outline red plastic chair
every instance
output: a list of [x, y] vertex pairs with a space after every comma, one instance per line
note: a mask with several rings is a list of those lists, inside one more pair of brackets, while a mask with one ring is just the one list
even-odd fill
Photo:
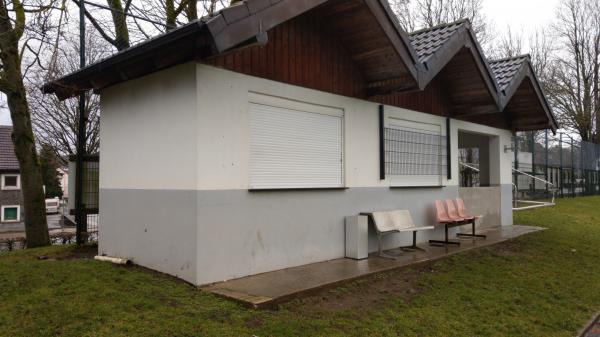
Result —
[[452, 199], [448, 199], [444, 202], [446, 202], [446, 206], [448, 211], [448, 215], [453, 221], [458, 222], [466, 221], [470, 219], [468, 219], [459, 215], [456, 207], [453, 200]]
[[481, 218], [481, 215], [472, 215], [467, 212], [465, 205], [464, 200], [460, 198], [458, 198], [454, 201], [456, 201], [457, 211], [459, 216], [466, 219], [472, 219], [476, 220]]
[[460, 242], [454, 241], [449, 240], [448, 235], [448, 228], [450, 227], [459, 225], [464, 223], [462, 221], [458, 221], [454, 219], [447, 213], [446, 208], [442, 200], [435, 200], [436, 216], [436, 220], [438, 224], [443, 225], [445, 230], [445, 240], [429, 240], [429, 244], [440, 245], [445, 245], [449, 244], [460, 245]]
[[437, 200], [435, 201], [436, 211], [436, 221], [441, 224], [450, 223], [454, 223], [455, 221], [451, 219], [446, 210], [442, 200]]
[[[467, 223], [471, 223], [472, 227], [472, 231], [470, 234], [466, 233], [458, 233], [457, 235], [461, 237], [471, 237], [486, 238], [486, 235], [476, 234], [475, 229], [475, 224], [477, 219], [481, 218], [481, 216], [475, 216], [468, 214], [463, 200], [464, 199], [458, 198], [455, 200], [457, 208], [456, 211], [458, 216], [464, 218]], [[447, 200], [448, 204], [452, 203], [453, 204], [452, 200]]]

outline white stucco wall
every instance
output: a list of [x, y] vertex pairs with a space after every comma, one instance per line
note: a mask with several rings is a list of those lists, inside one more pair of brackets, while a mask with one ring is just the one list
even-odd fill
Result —
[[[102, 223], [99, 232], [99, 252], [109, 255], [132, 258], [136, 263], [181, 277], [191, 282], [196, 282], [196, 245], [195, 200], [188, 200], [176, 191], [194, 191], [196, 184], [197, 166], [197, 117], [195, 64], [189, 63], [105, 89], [101, 92], [102, 115], [100, 128], [101, 148], [100, 173], [100, 216]], [[184, 209], [177, 209], [189, 202], [190, 206]], [[189, 193], [189, 198], [195, 197], [193, 193]]]
[[[197, 186], [199, 190], [248, 189], [248, 94], [255, 93], [343, 109], [345, 116], [344, 122], [345, 148], [345, 171], [346, 187], [383, 187], [390, 186], [390, 179], [379, 180], [378, 108], [379, 104], [258, 78], [205, 65], [197, 64], [199, 115], [198, 122], [198, 148], [199, 168]], [[451, 124], [452, 169], [453, 175], [451, 180], [443, 179], [443, 186], [458, 186], [458, 130], [467, 131], [494, 137], [490, 145], [491, 161], [498, 160], [501, 164], [493, 169], [491, 184], [510, 184], [512, 179], [510, 171], [511, 152], [503, 152], [504, 145], [510, 146], [511, 135], [509, 131], [452, 119]], [[444, 126], [441, 134], [445, 134], [445, 118], [428, 114], [390, 106], [385, 106], [386, 114], [400, 115], [405, 119], [428, 123], [439, 123]]]
[[[510, 156], [502, 148], [510, 143], [510, 132], [456, 120], [451, 121], [452, 180], [443, 179], [444, 188], [390, 189], [391, 179], [379, 180], [378, 104], [248, 76], [200, 64], [188, 63], [106, 89], [102, 93], [100, 184], [100, 210], [102, 222], [99, 247], [101, 253], [130, 258], [142, 265], [175, 275], [198, 285], [273, 270], [342, 257], [344, 253], [343, 217], [367, 210], [408, 207], [418, 223], [431, 223], [430, 205], [435, 198], [458, 197], [458, 129], [494, 137], [490, 144], [490, 157], [502, 163], [491, 170], [492, 184], [511, 184]], [[346, 190], [325, 191], [248, 192], [248, 100], [254, 93], [344, 109], [344, 173]], [[399, 115], [406, 119], [439, 123], [445, 133], [445, 118], [394, 107], [385, 106], [386, 114]], [[411, 238], [402, 236], [387, 239], [385, 244], [391, 247]], [[420, 236], [421, 241], [442, 235], [436, 231]]]
[[[432, 223], [430, 207], [435, 198], [458, 197], [458, 130], [490, 135], [490, 155], [493, 161], [500, 164], [491, 171], [491, 184], [510, 184], [510, 153], [504, 153], [503, 147], [510, 144], [511, 132], [457, 120], [451, 120], [452, 179], [443, 178], [442, 184], [452, 189], [437, 188], [389, 190], [393, 179], [379, 180], [378, 104], [258, 78], [200, 64], [197, 66], [198, 124], [198, 192], [221, 191], [199, 198], [198, 227], [198, 279], [202, 282], [213, 282], [212, 275], [218, 275], [217, 281], [298, 265], [343, 257], [343, 216], [374, 209], [409, 208], [418, 223]], [[344, 159], [346, 192], [248, 192], [248, 141], [249, 137], [248, 122], [249, 97], [258, 94], [342, 109], [344, 113]], [[445, 134], [446, 118], [389, 106], [385, 106], [386, 115], [400, 116], [404, 119], [443, 125], [441, 134]], [[443, 234], [438, 231], [419, 234], [420, 242]], [[403, 238], [390, 241], [389, 246], [396, 244]], [[215, 264], [215, 261], [227, 261], [227, 264]], [[218, 215], [211, 211], [219, 208]], [[328, 218], [332, 213], [336, 219]], [[372, 241], [371, 250], [376, 249]], [[227, 191], [241, 191], [232, 194]]]

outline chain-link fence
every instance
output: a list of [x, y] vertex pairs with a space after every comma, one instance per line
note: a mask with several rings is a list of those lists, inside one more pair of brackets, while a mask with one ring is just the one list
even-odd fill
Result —
[[[81, 226], [83, 241], [97, 241], [99, 217], [98, 218], [99, 200], [99, 155], [88, 155], [83, 157], [82, 199], [82, 218], [84, 223]], [[68, 212], [65, 219], [73, 226], [76, 227], [76, 207], [77, 203], [75, 199], [76, 195], [76, 188], [77, 181], [75, 176], [76, 172], [76, 159], [73, 155], [70, 159], [69, 171], [73, 172], [73, 178], [69, 185], [69, 195], [72, 197], [69, 199]]]
[[600, 169], [600, 145], [583, 141], [579, 141], [567, 134], [561, 133], [553, 134], [548, 131], [519, 132], [513, 139], [514, 156], [513, 161], [513, 183], [519, 199], [528, 200], [549, 198], [554, 192], [557, 197], [570, 197], [600, 194], [600, 183], [599, 179]]
[[[84, 221], [86, 222], [82, 227], [82, 234], [85, 242], [94, 242], [98, 240], [99, 218], [98, 214], [99, 204], [99, 155], [84, 156], [83, 192], [82, 190]], [[57, 245], [75, 243], [76, 234], [75, 211], [75, 159], [73, 156], [70, 160], [69, 170], [73, 175], [69, 177], [68, 190], [68, 202], [61, 202], [60, 208], [59, 219], [53, 226], [49, 226], [49, 232], [51, 243]], [[8, 232], [6, 233], [0, 233], [0, 252], [9, 251], [26, 247], [26, 238], [24, 232]]]

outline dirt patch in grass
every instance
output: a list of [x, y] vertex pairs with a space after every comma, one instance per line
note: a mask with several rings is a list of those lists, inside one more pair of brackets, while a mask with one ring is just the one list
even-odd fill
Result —
[[88, 259], [93, 259], [98, 253], [98, 246], [95, 244], [87, 244], [89, 245], [75, 246], [70, 249], [65, 250], [60, 252], [56, 254], [46, 255], [40, 255], [36, 257], [40, 260], [65, 260]]
[[250, 329], [254, 329], [262, 327], [264, 323], [264, 319], [261, 317], [257, 315], [253, 316], [252, 316], [246, 319], [244, 323], [245, 327]]
[[400, 298], [406, 301], [410, 301], [414, 297], [421, 291], [418, 281], [421, 275], [425, 273], [443, 272], [435, 267], [433, 262], [428, 264], [416, 267], [404, 268], [388, 272], [377, 274], [357, 280], [330, 290], [324, 290], [306, 298], [297, 300], [287, 305], [281, 306], [291, 311], [306, 312], [310, 312], [314, 310], [330, 312], [332, 311], [360, 309], [361, 314], [365, 310], [375, 309], [386, 303], [389, 303], [390, 299], [396, 299]]

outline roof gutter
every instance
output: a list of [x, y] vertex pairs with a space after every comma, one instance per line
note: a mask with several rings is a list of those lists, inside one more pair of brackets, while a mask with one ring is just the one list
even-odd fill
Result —
[[[133, 47], [124, 50], [105, 59], [98, 61], [70, 74], [50, 82], [45, 83], [42, 87], [42, 91], [47, 94], [57, 94], [61, 99], [68, 98], [58, 94], [66, 89], [83, 91], [91, 89], [91, 82], [82, 79], [99, 74], [110, 68], [135, 59], [148, 57], [149, 52], [158, 50], [177, 41], [192, 36], [200, 34], [203, 30], [206, 23], [202, 20], [197, 21], [183, 26], [172, 31], [168, 34], [161, 35]], [[74, 83], [77, 82], [83, 83], [88, 82], [88, 87], [75, 88], [64, 83]], [[77, 93], [67, 96], [70, 97], [75, 96]]]

